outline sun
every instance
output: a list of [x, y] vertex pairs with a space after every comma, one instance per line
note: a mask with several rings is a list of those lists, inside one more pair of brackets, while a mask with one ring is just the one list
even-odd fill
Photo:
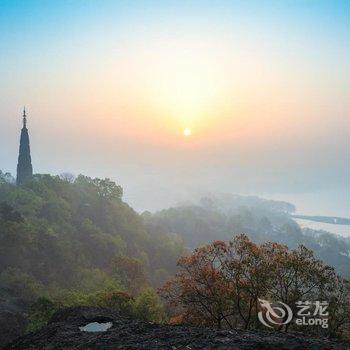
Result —
[[186, 127], [183, 131], [183, 135], [186, 137], [188, 137], [192, 135], [192, 132], [190, 128]]

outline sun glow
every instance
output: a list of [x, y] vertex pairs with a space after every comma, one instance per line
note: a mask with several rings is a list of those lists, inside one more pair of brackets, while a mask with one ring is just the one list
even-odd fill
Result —
[[[203, 40], [203, 31], [189, 38], [180, 36], [175, 38], [166, 34], [160, 36], [158, 28], [155, 32], [150, 31], [147, 35], [147, 39], [140, 42], [137, 37], [124, 44], [124, 49], [118, 58], [118, 74], [114, 73], [116, 84], [113, 91], [118, 91], [118, 101], [122, 104], [123, 94], [128, 101], [123, 103], [123, 112], [115, 111], [116, 115], [128, 115], [127, 125], [135, 123], [127, 128], [134, 134], [140, 128], [140, 134], [147, 135], [158, 142], [162, 139], [178, 141], [179, 134], [186, 137], [193, 137], [193, 127], [196, 131], [196, 138], [202, 136], [215, 125], [218, 116], [222, 117], [225, 113], [224, 109], [227, 103], [226, 92], [235, 90], [227, 86], [233, 81], [227, 78], [227, 68], [232, 66], [232, 62], [228, 58], [232, 50], [228, 48], [227, 41], [218, 39], [219, 35], [207, 34]], [[145, 34], [140, 33], [140, 37], [144, 38]], [[148, 126], [150, 131], [145, 133]]]
[[[270, 68], [269, 63], [260, 54], [247, 57], [245, 47], [239, 39], [232, 41], [232, 35], [222, 28], [214, 32], [195, 31], [192, 36], [180, 35], [161, 31], [157, 26], [146, 33], [133, 30], [128, 40], [121, 42], [122, 50], [118, 51], [118, 57], [105, 67], [107, 76], [111, 76], [110, 81], [100, 81], [101, 88], [97, 93], [94, 109], [108, 118], [111, 122], [97, 123], [102, 129], [101, 133], [122, 133], [129, 138], [137, 138], [155, 143], [184, 144], [194, 146], [220, 142], [231, 142], [232, 137], [246, 139], [248, 133], [266, 136], [265, 125], [274, 125], [272, 116], [276, 110], [276, 114], [281, 115], [278, 104], [285, 99], [283, 89], [277, 89], [280, 85], [279, 79], [285, 76], [279, 77], [276, 65], [270, 70], [276, 74], [265, 74]], [[180, 143], [183, 138], [193, 142]], [[263, 83], [259, 80], [256, 76], [261, 76]], [[268, 90], [264, 86], [272, 86]], [[89, 89], [85, 95], [91, 94]], [[81, 113], [82, 119], [86, 113]], [[99, 71], [98, 77], [102, 76]]]
[[183, 135], [186, 137], [188, 137], [192, 135], [192, 132], [190, 128], [186, 127], [183, 131]]

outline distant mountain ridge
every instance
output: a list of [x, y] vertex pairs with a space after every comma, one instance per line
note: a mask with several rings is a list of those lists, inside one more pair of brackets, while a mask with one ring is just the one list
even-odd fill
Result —
[[337, 225], [350, 225], [350, 219], [348, 218], [341, 217], [327, 216], [317, 216], [299, 215], [292, 215], [290, 216], [294, 219], [301, 219], [313, 221], [317, 222], [326, 223]]
[[[228, 194], [213, 194], [193, 202], [187, 202], [175, 207], [166, 209], [153, 213], [143, 214], [144, 220], [152, 227], [156, 227], [165, 232], [171, 232], [181, 236], [187, 246], [191, 249], [215, 240], [230, 240], [235, 234], [245, 233], [255, 242], [260, 243], [270, 241], [281, 243], [292, 249], [301, 244], [314, 251], [319, 258], [326, 263], [336, 268], [339, 273], [345, 277], [350, 278], [350, 239], [329, 232], [325, 230], [301, 227], [295, 219], [300, 218], [306, 218], [306, 216], [294, 215], [295, 208], [293, 204], [286, 202], [268, 200], [253, 196], [243, 196]], [[336, 218], [339, 225], [344, 222], [345, 218]]]

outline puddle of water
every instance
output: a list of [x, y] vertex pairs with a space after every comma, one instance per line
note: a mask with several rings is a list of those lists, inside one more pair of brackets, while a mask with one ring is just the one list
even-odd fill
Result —
[[110, 328], [112, 327], [112, 322], [101, 323], [97, 322], [93, 322], [83, 326], [79, 327], [80, 331], [87, 332], [105, 332]]

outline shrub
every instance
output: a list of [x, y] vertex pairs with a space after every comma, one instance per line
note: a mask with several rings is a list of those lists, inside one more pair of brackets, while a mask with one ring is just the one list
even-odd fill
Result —
[[156, 292], [151, 288], [142, 289], [138, 296], [135, 298], [134, 307], [135, 316], [142, 320], [148, 321], [161, 322], [164, 318], [164, 310], [160, 299]]
[[58, 305], [49, 299], [44, 297], [39, 297], [37, 301], [30, 306], [28, 316], [28, 323], [26, 331], [27, 333], [36, 331], [46, 325], [52, 316], [58, 309]]

